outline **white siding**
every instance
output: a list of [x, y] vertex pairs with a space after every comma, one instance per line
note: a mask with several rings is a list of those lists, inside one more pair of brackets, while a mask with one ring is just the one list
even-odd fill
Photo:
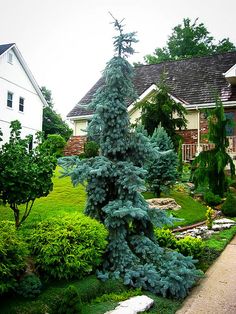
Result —
[[74, 130], [75, 134], [73, 135], [78, 136], [83, 136], [87, 134], [85, 130], [86, 130], [88, 124], [88, 120], [78, 120], [73, 123], [75, 123]]
[[[19, 120], [22, 125], [22, 137], [30, 134], [34, 135], [37, 131], [42, 131], [42, 112], [43, 106], [42, 102], [34, 88], [31, 82], [12, 49], [11, 52], [13, 55], [13, 63], [11, 64], [8, 62], [7, 53], [0, 57], [0, 127], [3, 133], [3, 141], [1, 144], [9, 139], [9, 125], [12, 120]], [[7, 95], [8, 91], [13, 93], [13, 104], [12, 108], [7, 108]], [[24, 112], [19, 112], [19, 99], [20, 97], [24, 98]]]

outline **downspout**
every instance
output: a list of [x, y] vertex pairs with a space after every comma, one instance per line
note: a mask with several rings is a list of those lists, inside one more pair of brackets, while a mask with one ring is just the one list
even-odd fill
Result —
[[200, 142], [200, 110], [199, 112], [198, 106], [196, 106], [197, 114], [198, 125], [197, 130], [197, 154], [198, 156], [201, 151]]

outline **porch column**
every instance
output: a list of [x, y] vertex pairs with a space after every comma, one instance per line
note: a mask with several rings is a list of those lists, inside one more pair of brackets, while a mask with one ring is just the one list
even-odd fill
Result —
[[197, 113], [197, 121], [198, 119], [197, 123], [198, 127], [197, 125], [197, 154], [195, 155], [199, 155], [200, 151], [201, 153], [200, 138], [200, 112], [198, 108], [199, 107], [196, 107]]

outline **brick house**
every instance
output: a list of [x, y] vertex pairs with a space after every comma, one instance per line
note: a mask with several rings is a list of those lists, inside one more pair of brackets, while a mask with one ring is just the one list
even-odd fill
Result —
[[[156, 88], [156, 84], [160, 79], [162, 73], [166, 72], [166, 82], [170, 89], [170, 96], [180, 103], [186, 108], [188, 113], [186, 117], [188, 121], [187, 128], [180, 132], [184, 139], [183, 151], [185, 160], [193, 158], [197, 151], [210, 148], [208, 144], [202, 142], [202, 135], [208, 132], [207, 122], [202, 109], [215, 107], [215, 94], [219, 95], [223, 103], [226, 114], [236, 121], [236, 52], [229, 52], [205, 57], [196, 57], [189, 59], [174, 61], [168, 61], [153, 65], [142, 65], [135, 68], [134, 84], [138, 95], [138, 101], [150, 96]], [[68, 114], [67, 116], [74, 125], [74, 136], [70, 139], [67, 154], [77, 154], [83, 149], [83, 145], [86, 140], [86, 128], [90, 119], [92, 118], [93, 112], [88, 109], [88, 105], [92, 99], [95, 92], [103, 83], [102, 77], [88, 92]], [[135, 123], [141, 114], [141, 110], [135, 108], [135, 103], [128, 102], [127, 105], [131, 123]], [[236, 152], [236, 128], [228, 129], [228, 135], [230, 136], [231, 150]]]

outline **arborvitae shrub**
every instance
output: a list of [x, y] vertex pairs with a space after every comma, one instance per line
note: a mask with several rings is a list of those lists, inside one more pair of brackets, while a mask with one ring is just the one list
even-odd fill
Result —
[[26, 298], [34, 298], [38, 296], [41, 292], [42, 288], [42, 284], [39, 278], [34, 274], [28, 274], [24, 276], [23, 276], [18, 283], [15, 290], [17, 294], [21, 295]]
[[204, 201], [208, 204], [206, 205], [215, 206], [221, 203], [221, 197], [219, 195], [215, 195], [213, 192], [209, 191], [207, 191], [204, 195]]
[[30, 236], [29, 241], [32, 254], [35, 259], [35, 263], [40, 273], [49, 277], [61, 279], [63, 278], [68, 279], [74, 277], [81, 277], [86, 274], [90, 273], [101, 263], [103, 254], [107, 244], [107, 232], [104, 226], [95, 220], [80, 214], [76, 214], [74, 215], [66, 215], [57, 219], [53, 218], [42, 222], [38, 224], [37, 229], [33, 230]]
[[52, 155], [53, 155], [58, 158], [62, 156], [63, 156], [63, 151], [65, 147], [66, 143], [65, 139], [60, 135], [58, 134], [50, 134], [46, 137], [48, 138], [42, 143], [42, 148], [47, 150], [51, 156]]
[[231, 193], [229, 193], [224, 203], [223, 204], [221, 209], [222, 213], [226, 216], [232, 217], [236, 217], [236, 197]]
[[93, 157], [98, 156], [99, 152], [99, 145], [94, 141], [89, 141], [84, 144], [84, 155], [86, 158], [90, 158]]
[[0, 295], [15, 287], [17, 282], [17, 278], [22, 274], [26, 267], [26, 258], [27, 254], [26, 243], [24, 242], [15, 228], [14, 223], [7, 221], [1, 221], [0, 224]]

